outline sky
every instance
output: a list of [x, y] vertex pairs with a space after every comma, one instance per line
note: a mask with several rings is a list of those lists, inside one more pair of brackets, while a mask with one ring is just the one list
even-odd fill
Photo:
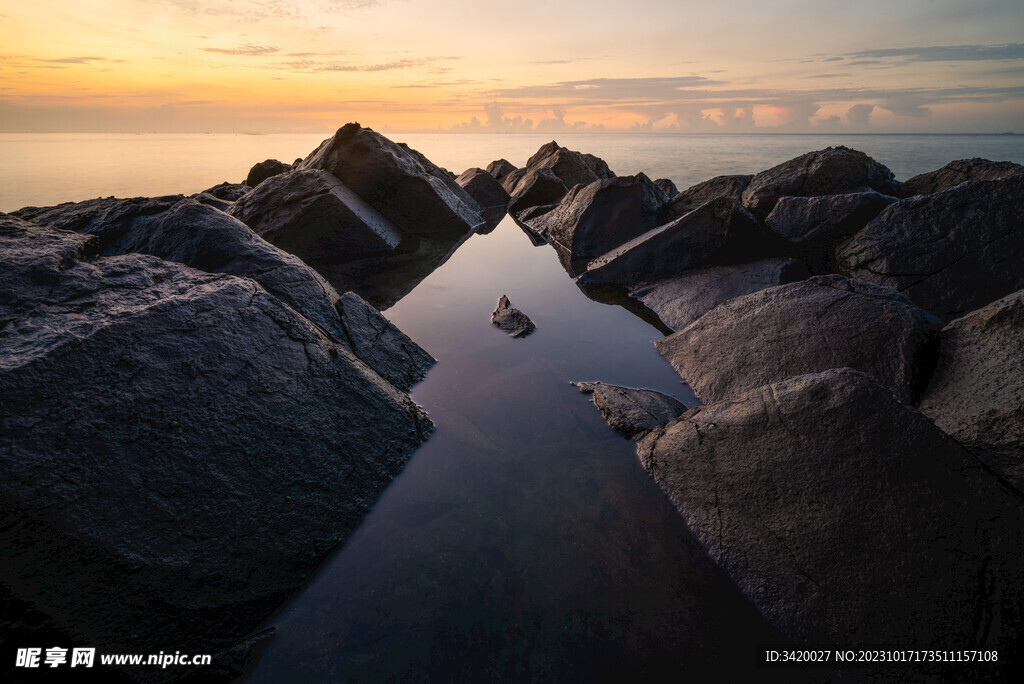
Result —
[[330, 132], [349, 120], [387, 132], [419, 132], [856, 133], [1024, 133], [1024, 0], [717, 0], [710, 2], [639, 0], [147, 0], [0, 0], [0, 132]]

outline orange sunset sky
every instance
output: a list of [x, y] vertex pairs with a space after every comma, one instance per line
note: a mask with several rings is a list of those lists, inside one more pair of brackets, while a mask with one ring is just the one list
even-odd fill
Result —
[[1024, 1], [910, 0], [715, 2], [496, 0], [82, 0], [0, 0], [0, 132], [330, 132], [342, 121], [356, 120], [383, 131], [608, 132], [1024, 132]]

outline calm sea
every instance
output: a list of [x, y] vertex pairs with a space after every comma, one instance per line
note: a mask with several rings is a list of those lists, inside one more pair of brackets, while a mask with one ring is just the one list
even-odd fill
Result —
[[[30, 204], [39, 206], [111, 195], [121, 197], [193, 193], [224, 181], [242, 182], [253, 163], [272, 157], [288, 162], [311, 152], [327, 135], [314, 134], [292, 135], [179, 135], [0, 134], [0, 211], [10, 211]], [[941, 166], [952, 160], [977, 156], [1024, 163], [1024, 136], [1018, 135], [753, 135], [715, 136], [578, 134], [561, 136], [559, 144], [603, 157], [617, 174], [626, 175], [642, 171], [652, 178], [669, 177], [682, 189], [716, 175], [757, 172], [807, 151], [840, 144], [864, 151], [889, 167], [900, 180]], [[535, 135], [469, 134], [390, 134], [391, 139], [408, 143], [438, 164], [456, 173], [503, 157], [518, 166], [551, 137]]]
[[[631, 443], [615, 434], [570, 380], [590, 380], [657, 389], [693, 405], [693, 395], [650, 344], [662, 334], [624, 309], [591, 301], [565, 275], [552, 248], [534, 245], [507, 217], [491, 234], [471, 236], [448, 260], [384, 313], [439, 361], [412, 393], [438, 428], [386, 491], [355, 533], [272, 623], [278, 630], [249, 682], [420, 681], [607, 681], [670, 676], [707, 681], [766, 681], [764, 672], [749, 672], [757, 645], [781, 640], [707, 556], [666, 497], [639, 466]], [[290, 161], [313, 150], [324, 136], [78, 136], [0, 135], [0, 210], [96, 197], [192, 193], [226, 180], [241, 181], [253, 163], [270, 157]], [[839, 143], [862, 150], [889, 166], [900, 180], [966, 156], [1024, 162], [1024, 136], [655, 136], [577, 135], [559, 138], [561, 145], [602, 156], [617, 173], [673, 178], [680, 189], [719, 174], [756, 172], [807, 151]], [[520, 166], [548, 137], [512, 135], [394, 135], [454, 172], [502, 157]], [[489, 324], [490, 313], [502, 293], [534, 319], [538, 331], [524, 339], [512, 339]]]

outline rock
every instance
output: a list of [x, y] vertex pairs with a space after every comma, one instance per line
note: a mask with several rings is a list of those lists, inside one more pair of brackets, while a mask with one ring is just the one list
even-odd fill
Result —
[[255, 188], [267, 179], [291, 170], [292, 166], [275, 159], [268, 159], [254, 165], [250, 170], [244, 183], [251, 188]]
[[566, 187], [551, 169], [543, 167], [527, 171], [515, 187], [515, 193], [511, 196], [508, 208], [509, 213], [518, 213], [535, 206], [557, 204], [566, 193]]
[[346, 344], [358, 357], [397, 388], [407, 392], [426, 375], [427, 371], [436, 363], [435, 359], [355, 293], [349, 292], [341, 296], [336, 305], [344, 331]]
[[583, 394], [591, 394], [595, 405], [612, 428], [624, 436], [631, 439], [639, 437], [674, 420], [687, 410], [686, 406], [674, 398], [653, 390], [629, 388], [597, 382], [579, 382], [575, 384]]
[[658, 209], [668, 200], [661, 190], [642, 173], [635, 176], [625, 176], [596, 181], [587, 185], [575, 185], [561, 200], [556, 208], [528, 222], [532, 230], [559, 246], [575, 259], [590, 259], [604, 254], [623, 243], [649, 231], [657, 226]]
[[[637, 447], [641, 461], [709, 552], [769, 621], [798, 644], [842, 644], [850, 649], [888, 643], [925, 648], [927, 644], [971, 644], [970, 648], [999, 650], [999, 668], [1019, 659], [1015, 650], [1020, 631], [1024, 547], [1021, 501], [980, 467], [977, 460], [912, 408], [900, 402], [873, 378], [846, 368], [791, 379], [752, 390], [732, 401], [694, 408], [672, 423], [641, 438]], [[906, 676], [885, 666], [878, 681], [907, 681]], [[999, 682], [1001, 675], [987, 669], [985, 677]], [[933, 673], [921, 681], [937, 681]]]
[[616, 286], [632, 290], [641, 284], [674, 276], [694, 267], [717, 264], [740, 263], [764, 257], [763, 230], [754, 219], [735, 199], [724, 197], [706, 203], [696, 210], [672, 222], [648, 231], [590, 262], [578, 282], [583, 287]]
[[799, 263], [793, 260], [775, 258], [737, 265], [704, 267], [686, 271], [679, 275], [642, 286], [630, 292], [629, 296], [639, 301], [658, 316], [662, 322], [674, 331], [681, 330], [719, 304], [730, 299], [807, 277], [806, 269]]
[[682, 330], [654, 343], [660, 352], [706, 404], [734, 397], [754, 388], [790, 377], [845, 367], [869, 373], [904, 401], [914, 401], [924, 388], [936, 358], [940, 321], [895, 291], [866, 282], [834, 275], [820, 276], [734, 298], [718, 306]]
[[672, 180], [664, 178], [654, 180], [654, 184], [658, 186], [665, 194], [670, 199], [679, 194], [678, 189]]
[[905, 198], [915, 195], [931, 194], [948, 190], [963, 182], [971, 180], [1000, 180], [1024, 174], [1024, 166], [1010, 162], [995, 162], [980, 158], [953, 161], [938, 170], [915, 176], [904, 182], [901, 189]]
[[492, 313], [491, 322], [514, 337], [522, 337], [528, 335], [535, 330], [535, 325], [523, 312], [511, 306], [510, 301], [506, 295], [502, 295], [499, 299], [496, 308]]
[[266, 240], [316, 267], [385, 253], [395, 249], [403, 236], [395, 225], [360, 198], [330, 173], [320, 170], [297, 170], [278, 175], [268, 180], [236, 203], [230, 212]]
[[491, 162], [486, 168], [487, 173], [491, 175], [494, 179], [500, 183], [502, 183], [506, 176], [518, 169], [515, 166], [503, 158]]
[[233, 202], [217, 198], [211, 194], [203, 192], [191, 196], [191, 198], [200, 203], [226, 213], [230, 211], [234, 204]]
[[242, 183], [236, 183], [224, 182], [205, 190], [197, 194], [204, 194], [212, 196], [218, 199], [230, 202], [234, 202], [252, 190], [252, 186]]
[[898, 200], [871, 190], [870, 192], [812, 197], [781, 197], [765, 220], [766, 227], [788, 244], [792, 255], [804, 261], [813, 272], [825, 274], [836, 272], [834, 255], [836, 246], [861, 229], [887, 206]]
[[[533, 206], [558, 202], [568, 190], [579, 184], [587, 185], [595, 181], [616, 177], [604, 161], [597, 157], [563, 148], [553, 141], [542, 146], [528, 161], [525, 167], [509, 173], [502, 184], [511, 197], [509, 208], [511, 214]], [[563, 188], [559, 195], [559, 184]]]
[[804, 154], [754, 176], [743, 193], [743, 205], [759, 217], [765, 217], [772, 209], [776, 201], [783, 196], [814, 196], [860, 192], [871, 190], [890, 196], [900, 196], [901, 191], [891, 171], [862, 152], [839, 146]]
[[1020, 268], [1024, 245], [1024, 175], [995, 181], [971, 181], [932, 195], [911, 197], [892, 204], [836, 252], [841, 272], [898, 289], [916, 303], [949, 321], [1024, 287], [1024, 269]]
[[330, 550], [346, 538], [431, 428], [425, 414], [342, 345], [252, 280], [204, 272], [147, 255], [97, 256], [99, 238], [32, 225], [8, 216], [0, 222], [0, 472], [0, 570], [6, 593], [45, 617], [70, 643], [97, 647], [97, 651], [152, 653], [170, 648], [197, 653], [219, 652], [251, 634], [305, 583]]
[[405, 235], [431, 235], [439, 233], [460, 234], [473, 231], [485, 224], [475, 201], [461, 188], [447, 172], [433, 164], [421, 154], [405, 145], [395, 143], [371, 129], [362, 127], [357, 123], [349, 123], [340, 129], [298, 165], [298, 169], [321, 169], [330, 173], [391, 222]]
[[482, 210], [482, 214], [489, 224], [496, 225], [505, 214], [507, 209], [510, 197], [498, 181], [488, 172], [478, 168], [471, 168], [462, 173], [455, 181], [478, 203]]
[[921, 401], [921, 411], [940, 428], [974, 453], [994, 471], [1020, 491], [1024, 492], [1024, 375], [1021, 371], [1024, 358], [1024, 291], [1019, 291], [949, 323], [941, 334], [941, 350], [937, 368]]
[[670, 201], [662, 207], [659, 218], [659, 223], [668, 223], [696, 209], [709, 201], [722, 197], [729, 197], [741, 202], [743, 192], [753, 177], [752, 175], [728, 175], [718, 176], [693, 186], [672, 197]]

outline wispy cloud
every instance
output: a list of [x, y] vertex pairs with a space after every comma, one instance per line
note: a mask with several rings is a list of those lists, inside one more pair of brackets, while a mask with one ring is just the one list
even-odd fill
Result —
[[218, 48], [214, 47], [201, 49], [206, 52], [229, 55], [254, 56], [263, 56], [275, 54], [280, 52], [280, 48], [270, 45], [263, 45], [252, 43], [247, 43], [233, 48]]
[[33, 61], [49, 64], [78, 64], [101, 63], [123, 63], [125, 60], [107, 58], [94, 56], [82, 56], [78, 57], [53, 58], [49, 59], [36, 59]]
[[309, 60], [298, 60], [281, 62], [276, 65], [277, 68], [300, 72], [379, 72], [410, 69], [426, 66], [443, 61], [461, 59], [458, 57], [440, 57], [404, 58], [383, 62], [364, 64], [337, 61]]
[[872, 59], [900, 57], [907, 62], [960, 61], [983, 61], [1024, 59], [1024, 42], [998, 45], [967, 45], [910, 47], [866, 50], [850, 53], [846, 56], [853, 58]]

